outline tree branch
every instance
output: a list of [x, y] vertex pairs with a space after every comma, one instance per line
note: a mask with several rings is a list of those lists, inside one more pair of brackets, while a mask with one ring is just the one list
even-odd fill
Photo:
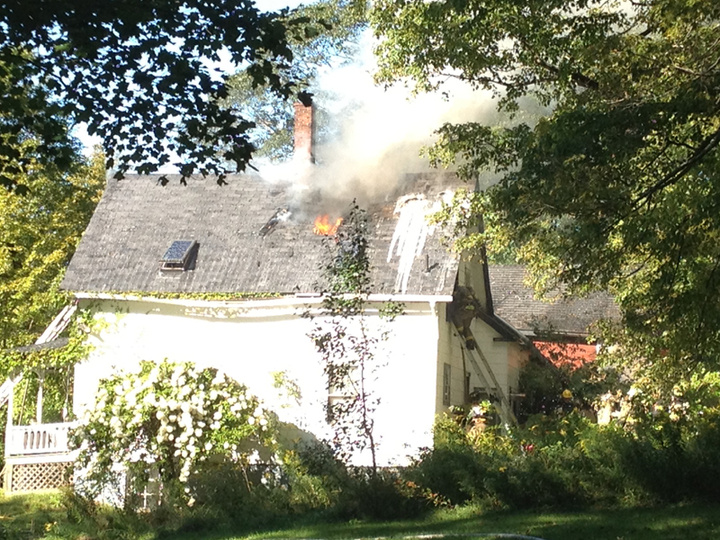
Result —
[[[585, 88], [595, 90], [599, 89], [599, 83], [595, 80], [580, 72], [572, 72], [570, 75], [573, 82]], [[539, 66], [557, 75], [561, 72], [559, 68], [548, 63], [542, 59], [537, 59], [536, 61]]]
[[642, 204], [642, 201], [678, 181], [683, 177], [712, 150], [720, 144], [720, 129], [718, 129], [704, 140], [695, 152], [680, 166], [644, 191], [632, 202], [631, 211], [635, 209]]

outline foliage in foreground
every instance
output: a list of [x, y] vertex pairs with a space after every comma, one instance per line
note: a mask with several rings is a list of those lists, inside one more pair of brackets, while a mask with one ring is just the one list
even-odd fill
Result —
[[276, 93], [288, 98], [294, 91], [293, 81], [281, 78], [293, 56], [287, 44], [290, 29], [301, 32], [304, 19], [261, 11], [251, 2], [237, 0], [120, 2], [108, 4], [72, 0], [43, 4], [41, 9], [29, 9], [22, 4], [5, 3], [0, 28], [0, 186], [18, 186], [16, 174], [26, 172], [27, 160], [13, 160], [12, 148], [28, 138], [36, 138], [43, 147], [37, 157], [43, 164], [53, 164], [63, 169], [74, 144], [67, 134], [67, 124], [86, 123], [90, 135], [103, 136], [108, 168], [116, 167], [122, 174], [135, 165], [140, 173], [152, 172], [176, 159], [183, 177], [196, 172], [223, 174], [232, 164], [241, 171], [249, 160], [253, 149], [246, 132], [253, 126], [243, 116], [222, 107], [218, 101], [227, 96], [226, 76], [217, 68], [222, 50], [234, 65], [249, 65], [247, 71], [255, 84], [266, 84]]
[[142, 362], [137, 373], [121, 373], [101, 381], [94, 408], [87, 410], [71, 437], [71, 444], [80, 450], [77, 465], [84, 471], [81, 491], [97, 496], [124, 481], [124, 476], [119, 473], [118, 465], [125, 467], [137, 494], [147, 485], [151, 471], [155, 470], [164, 487], [161, 505], [173, 500], [190, 504], [194, 502], [193, 481], [207, 463], [229, 461], [236, 464], [248, 483], [247, 472], [249, 466], [260, 462], [260, 450], [266, 463], [271, 463], [276, 458], [272, 450], [275, 443], [272, 415], [263, 409], [258, 399], [248, 393], [246, 388], [212, 368], [200, 369], [189, 363], [175, 364], [164, 360], [162, 363]]
[[[441, 418], [436, 425], [435, 442], [411, 467], [395, 470], [348, 467], [331, 446], [321, 443], [294, 443], [282, 449], [267, 441], [277, 454], [259, 454], [252, 468], [246, 440], [275, 437], [272, 429], [253, 429], [262, 426], [255, 401], [245, 395], [246, 408], [237, 399], [217, 393], [229, 410], [214, 410], [212, 373], [192, 371], [188, 366], [154, 365], [145, 363], [140, 378], [117, 377], [103, 387], [101, 412], [81, 429], [94, 446], [91, 454], [103, 456], [104, 473], [111, 472], [111, 452], [137, 473], [149, 465], [157, 467], [168, 494], [154, 511], [142, 517], [138, 498], [126, 498], [126, 508], [139, 529], [147, 522], [173, 535], [201, 531], [264, 528], [302, 520], [394, 519], [415, 517], [437, 507], [471, 506], [481, 509], [563, 510], [593, 507], [631, 507], [643, 504], [720, 503], [720, 377], [712, 372], [676, 388], [665, 401], [632, 386], [610, 425], [598, 425], [576, 410], [567, 413], [563, 406], [529, 418], [524, 426], [505, 431], [500, 426], [468, 429], [454, 418]], [[113, 520], [92, 501], [77, 495], [68, 505], [77, 521]], [[207, 394], [211, 402], [204, 402], [197, 396]]]
[[[485, 234], [476, 235], [475, 242], [494, 248], [516, 247], [523, 262], [531, 267], [537, 288], [546, 292], [561, 284], [573, 293], [610, 289], [624, 313], [627, 332], [616, 332], [607, 343], [627, 342], [620, 359], [632, 356], [649, 377], [672, 384], [689, 369], [702, 364], [715, 369], [720, 365], [720, 252], [717, 239], [720, 233], [720, 118], [716, 89], [720, 86], [720, 4], [714, 0], [653, 0], [637, 2], [547, 0], [442, 2], [383, 0], [373, 5], [375, 32], [384, 38], [380, 45], [380, 78], [386, 82], [409, 79], [423, 91], [455, 78], [494, 92], [505, 118], [498, 126], [475, 122], [443, 126], [430, 158], [437, 164], [456, 164], [463, 175], [494, 175], [500, 181], [471, 205], [457, 203], [452, 214], [486, 222]], [[542, 114], [513, 114], [532, 101], [547, 108]]]
[[455, 539], [491, 532], [524, 534], [554, 540], [576, 540], [581, 537], [596, 540], [616, 540], [621, 537], [636, 540], [675, 540], [679, 538], [692, 538], [698, 540], [712, 540], [720, 534], [720, 525], [717, 520], [718, 506], [693, 504], [555, 512], [543, 511], [486, 512], [474, 506], [439, 509], [419, 518], [387, 521], [334, 520], [309, 516], [272, 522], [261, 527], [240, 523], [216, 523], [213, 531], [210, 523], [188, 517], [184, 527], [172, 527], [151, 514], [133, 515], [118, 509], [85, 505], [70, 494], [46, 493], [0, 497], [0, 530], [3, 538], [27, 540], [41, 538], [58, 540], [88, 538], [100, 540], [171, 538], [175, 540], [210, 538], [231, 540], [280, 538], [366, 538], [389, 537], [423, 538], [428, 534], [450, 534]]
[[[702, 413], [676, 417], [667, 414], [635, 411], [632, 421], [601, 427], [576, 412], [556, 418], [545, 416], [535, 418], [526, 426], [504, 434], [499, 427], [469, 432], [454, 419], [444, 418], [437, 423], [435, 448], [427, 451], [413, 466], [399, 471], [380, 470], [374, 475], [363, 469], [348, 469], [333, 454], [330, 447], [311, 445], [283, 452], [282, 473], [276, 482], [264, 483], [251, 478], [252, 487], [243, 483], [243, 469], [230, 461], [200, 471], [191, 486], [199, 501], [192, 509], [184, 505], [167, 506], [148, 515], [147, 519], [175, 534], [222, 529], [237, 530], [272, 527], [304, 520], [325, 522], [354, 519], [388, 520], [413, 518], [439, 507], [460, 507], [469, 505], [483, 512], [500, 509], [527, 510], [565, 510], [595, 507], [628, 508], [638, 506], [684, 503], [718, 504], [720, 495], [720, 410], [707, 408]], [[92, 518], [97, 507], [80, 499], [75, 504]]]
[[441, 421], [436, 428], [436, 446], [425, 453], [416, 465], [407, 472], [407, 476], [451, 504], [477, 503], [492, 508], [573, 508], [593, 506], [671, 503], [689, 500], [720, 502], [720, 452], [717, 447], [720, 442], [720, 411], [713, 410], [693, 419], [672, 419], [666, 414], [635, 415], [633, 429], [619, 424], [600, 426], [577, 413], [554, 419], [540, 417], [504, 435], [498, 427], [470, 434], [451, 420]]
[[69, 300], [69, 295], [58, 288], [67, 265], [91, 217], [105, 184], [104, 157], [98, 153], [87, 163], [75, 154], [72, 173], [63, 173], [52, 168], [37, 166], [22, 179], [30, 185], [30, 192], [23, 196], [19, 196], [0, 189], [0, 350], [31, 344], [44, 330], [47, 325]]

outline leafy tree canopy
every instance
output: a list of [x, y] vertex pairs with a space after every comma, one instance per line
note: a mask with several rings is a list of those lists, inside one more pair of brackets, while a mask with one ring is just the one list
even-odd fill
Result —
[[12, 1], [2, 3], [0, 26], [0, 185], [16, 187], [17, 173], [24, 171], [28, 163], [13, 150], [28, 137], [40, 141], [39, 155], [43, 161], [64, 167], [72, 160], [72, 143], [66, 136], [67, 123], [86, 122], [89, 133], [103, 138], [108, 168], [116, 167], [119, 177], [134, 163], [139, 173], [148, 173], [178, 158], [183, 177], [195, 173], [217, 173], [221, 179], [229, 164], [242, 170], [254, 149], [246, 133], [253, 125], [235, 111], [221, 106], [219, 101], [227, 96], [226, 78], [213, 67], [212, 62], [220, 60], [222, 50], [236, 65], [245, 65], [252, 84], [265, 84], [280, 96], [287, 97], [295, 90], [292, 77], [282, 76], [293, 56], [288, 44], [288, 32], [301, 32], [305, 19], [285, 12], [261, 13], [251, 0], [161, 0], [97, 2], [74, 0], [59, 2], [42, 0]]
[[[720, 66], [720, 4], [714, 0], [647, 0], [642, 2], [469, 0], [441, 2], [378, 0], [373, 15], [375, 31], [384, 38], [379, 48], [381, 82], [411, 79], [420, 90], [439, 86], [444, 78], [459, 78], [479, 88], [492, 89], [508, 121], [494, 126], [472, 123], [442, 126], [438, 143], [430, 152], [435, 163], [455, 164], [466, 177], [484, 172], [497, 173], [501, 180], [476, 202], [477, 214], [485, 213], [489, 232], [506, 244], [516, 243], [521, 261], [529, 264], [541, 289], [565, 284], [571, 294], [604, 287], [614, 292], [625, 315], [626, 327], [636, 355], [654, 359], [658, 374], [675, 367], [678, 375], [697, 365], [720, 366]], [[525, 100], [537, 101], [549, 111], [532, 121], [514, 114]]]
[[[292, 52], [293, 62], [282, 76], [284, 84], [294, 81], [299, 89], [310, 90], [315, 94], [322, 93], [324, 97], [316, 103], [333, 99], [316, 86], [319, 72], [350, 60], [357, 51], [357, 42], [361, 32], [367, 27], [367, 14], [364, 2], [356, 0], [322, 0], [309, 5], [299, 7], [293, 15], [306, 21], [302, 32], [288, 33], [288, 43]], [[292, 152], [293, 110], [292, 104], [266, 86], [259, 86], [255, 83], [252, 72], [246, 69], [232, 76], [229, 81], [230, 88], [226, 104], [233, 110], [252, 121], [255, 125], [250, 133], [252, 142], [258, 147], [257, 155], [277, 159], [289, 157]], [[317, 112], [320, 139], [328, 130], [327, 114], [321, 107]]]
[[[67, 294], [59, 290], [64, 271], [91, 216], [105, 183], [104, 157], [98, 153], [88, 164], [75, 155], [70, 172], [60, 172], [50, 166], [44, 166], [30, 159], [26, 167], [30, 178], [20, 177], [16, 181], [31, 183], [32, 191], [20, 198], [9, 191], [0, 189], [0, 350], [30, 344], [41, 334], [52, 319], [69, 300]], [[20, 155], [33, 155], [37, 150], [37, 144], [27, 140], [19, 150]]]

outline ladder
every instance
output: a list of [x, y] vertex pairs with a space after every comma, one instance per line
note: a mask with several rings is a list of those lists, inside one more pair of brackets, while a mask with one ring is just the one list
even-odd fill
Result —
[[503, 388], [500, 384], [488, 360], [480, 348], [479, 343], [473, 334], [475, 345], [474, 349], [468, 349], [461, 337], [462, 348], [467, 352], [467, 356], [474, 371], [481, 381], [489, 388], [488, 379], [483, 372], [478, 361], [483, 365], [488, 376], [492, 382], [500, 398], [501, 407], [500, 408], [501, 418], [504, 424], [518, 425], [517, 419], [512, 411], [510, 402]]

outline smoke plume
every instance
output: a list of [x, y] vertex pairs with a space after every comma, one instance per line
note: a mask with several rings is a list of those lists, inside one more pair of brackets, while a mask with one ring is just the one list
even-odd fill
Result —
[[427, 158], [421, 156], [421, 149], [435, 142], [434, 131], [446, 122], [489, 121], [496, 117], [495, 104], [489, 92], [473, 90], [470, 86], [457, 80], [449, 80], [438, 92], [415, 95], [407, 88], [399, 84], [387, 89], [373, 84], [373, 72], [376, 66], [372, 38], [368, 32], [361, 42], [359, 58], [353, 63], [326, 70], [318, 79], [318, 86], [323, 89], [322, 94], [335, 96], [330, 102], [316, 103], [330, 113], [337, 135], [333, 140], [315, 148], [316, 164], [300, 163], [296, 159], [280, 164], [257, 163], [261, 176], [271, 181], [276, 180], [291, 181], [299, 193], [319, 193], [324, 201], [357, 199], [360, 204], [381, 200], [388, 196], [405, 174], [431, 171]]

